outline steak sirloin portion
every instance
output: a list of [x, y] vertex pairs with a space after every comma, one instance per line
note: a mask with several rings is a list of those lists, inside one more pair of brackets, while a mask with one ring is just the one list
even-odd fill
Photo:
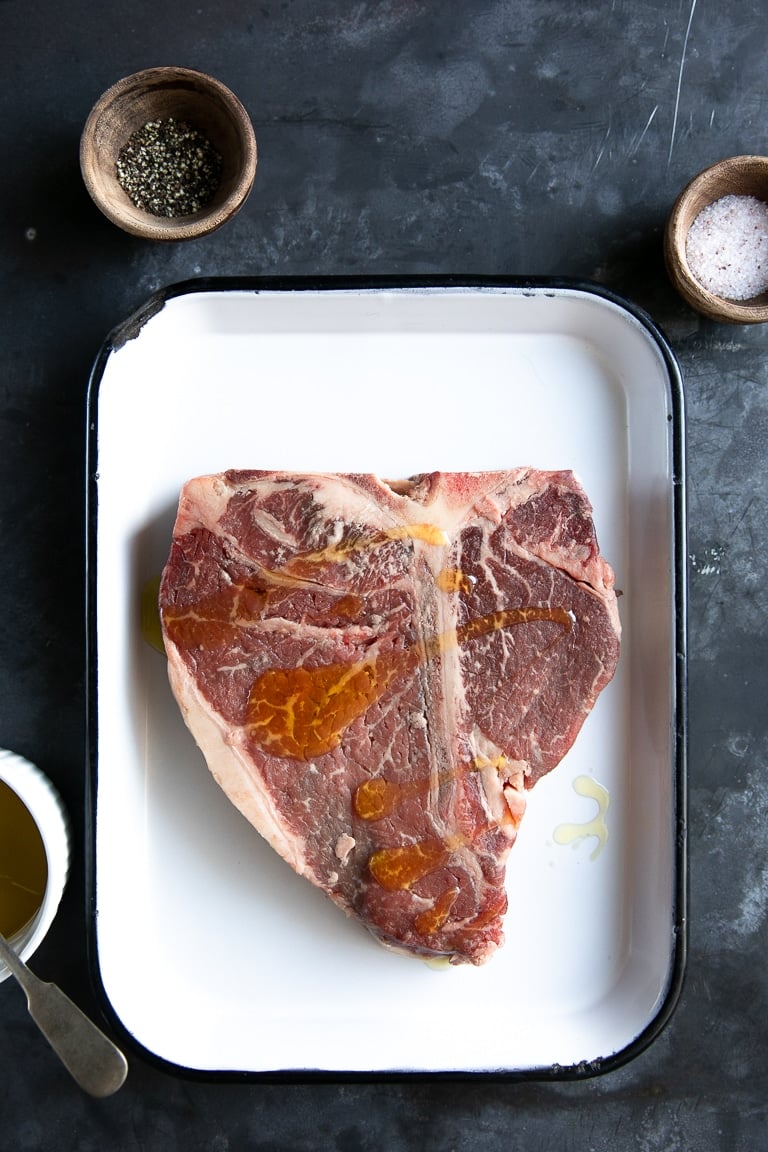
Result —
[[184, 486], [160, 593], [160, 609], [171, 685], [187, 724], [226, 795], [284, 859], [389, 947], [412, 954], [481, 964], [501, 945], [507, 900], [504, 866], [526, 806], [526, 792], [564, 757], [618, 661], [620, 628], [611, 566], [599, 555], [590, 504], [572, 473], [521, 469], [486, 473], [433, 473], [390, 484], [372, 475], [236, 471], [193, 479]]

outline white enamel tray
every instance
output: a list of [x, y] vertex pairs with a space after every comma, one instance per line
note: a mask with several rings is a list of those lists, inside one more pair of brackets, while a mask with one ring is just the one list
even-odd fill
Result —
[[[526, 282], [443, 283], [206, 281], [173, 286], [112, 335], [95, 364], [89, 395], [89, 721], [92, 854], [89, 880], [96, 978], [114, 1022], [154, 1061], [203, 1076], [419, 1073], [488, 1073], [573, 1076], [613, 1067], [646, 1046], [670, 1015], [681, 981], [685, 951], [684, 800], [685, 629], [682, 389], [674, 358], [650, 320], [595, 286]], [[217, 788], [186, 730], [167, 684], [163, 657], [143, 638], [141, 594], [166, 560], [180, 486], [191, 476], [232, 468], [371, 471], [392, 478], [423, 471], [500, 469], [520, 465], [576, 471], [592, 501], [601, 549], [616, 569], [623, 629], [621, 664], [564, 762], [534, 789], [508, 868], [507, 944], [485, 967], [440, 971], [387, 952], [276, 857]]]

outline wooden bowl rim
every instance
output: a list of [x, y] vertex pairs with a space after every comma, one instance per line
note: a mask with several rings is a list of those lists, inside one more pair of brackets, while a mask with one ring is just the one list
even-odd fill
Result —
[[[249, 195], [254, 181], [258, 158], [257, 146], [253, 126], [245, 107], [233, 92], [217, 78], [201, 71], [179, 66], [157, 66], [137, 71], [118, 80], [99, 97], [88, 115], [80, 138], [80, 165], [82, 177], [90, 196], [103, 215], [122, 230], [145, 239], [175, 241], [198, 238], [213, 232], [238, 212]], [[102, 196], [101, 181], [97, 175], [95, 133], [102, 116], [122, 97], [133, 90], [172, 89], [175, 84], [193, 87], [202, 97], [213, 96], [225, 110], [235, 129], [241, 145], [240, 175], [226, 198], [191, 215], [166, 218], [147, 213], [138, 218], [125, 214]], [[114, 186], [119, 186], [115, 175]]]
[[[675, 201], [667, 222], [664, 237], [664, 257], [668, 272], [675, 287], [692, 307], [713, 319], [724, 322], [740, 324], [762, 323], [768, 321], [768, 292], [762, 293], [751, 301], [738, 301], [719, 296], [706, 289], [693, 275], [686, 259], [686, 244], [688, 229], [703, 207], [732, 192], [734, 177], [747, 176], [753, 171], [759, 171], [763, 176], [768, 190], [768, 157], [755, 154], [743, 154], [718, 161], [699, 172], [686, 184]], [[705, 197], [694, 216], [688, 220], [691, 205], [707, 187], [713, 188], [713, 194]]]

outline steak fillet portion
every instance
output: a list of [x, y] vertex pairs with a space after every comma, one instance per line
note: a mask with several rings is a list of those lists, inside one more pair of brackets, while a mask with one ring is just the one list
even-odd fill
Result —
[[563, 758], [618, 661], [620, 628], [611, 568], [599, 554], [589, 502], [572, 473], [519, 469], [507, 472], [426, 474], [392, 484], [371, 475], [235, 471], [192, 479], [184, 487], [159, 595], [171, 689], [212, 773], [229, 798], [284, 859], [385, 944], [408, 953], [482, 964], [503, 941], [502, 919], [507, 907], [504, 866], [525, 808], [527, 790]]

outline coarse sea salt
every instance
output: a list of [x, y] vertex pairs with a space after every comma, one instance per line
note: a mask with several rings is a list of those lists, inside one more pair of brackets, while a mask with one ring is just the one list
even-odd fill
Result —
[[718, 296], [734, 300], [746, 300], [756, 296], [768, 289], [768, 204], [752, 196], [731, 194], [722, 197], [703, 209], [694, 220], [688, 232], [686, 242], [686, 257], [691, 273], [706, 290]]

